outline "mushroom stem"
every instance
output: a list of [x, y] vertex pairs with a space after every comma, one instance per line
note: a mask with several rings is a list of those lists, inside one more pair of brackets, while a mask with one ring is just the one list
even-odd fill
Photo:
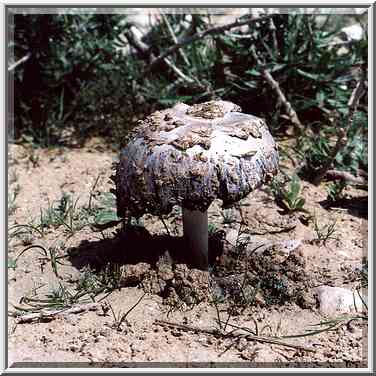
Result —
[[186, 246], [190, 254], [192, 266], [205, 270], [208, 268], [208, 220], [207, 211], [203, 212], [196, 210], [190, 210], [183, 207], [183, 223], [184, 237], [186, 242]]

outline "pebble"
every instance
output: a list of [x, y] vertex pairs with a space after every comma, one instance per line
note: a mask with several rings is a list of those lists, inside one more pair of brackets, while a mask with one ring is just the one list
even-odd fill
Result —
[[343, 288], [339, 287], [325, 286], [321, 286], [314, 289], [314, 293], [316, 293], [318, 298], [319, 304], [319, 309], [322, 314], [327, 315], [333, 315], [341, 313], [362, 312], [365, 308], [363, 304], [362, 299], [366, 300], [363, 296], [361, 300], [358, 292]]
[[70, 345], [69, 348], [70, 351], [75, 352], [79, 351], [80, 347], [76, 345]]

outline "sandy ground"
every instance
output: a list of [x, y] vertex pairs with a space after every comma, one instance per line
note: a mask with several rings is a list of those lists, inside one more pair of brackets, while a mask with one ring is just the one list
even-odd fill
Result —
[[[312, 222], [305, 222], [303, 213], [290, 217], [282, 214], [269, 193], [261, 190], [242, 200], [238, 208], [223, 211], [217, 201], [209, 208], [209, 223], [225, 233], [224, 253], [217, 258], [219, 268], [216, 277], [235, 278], [243, 271], [244, 263], [235, 263], [232, 251], [239, 236], [241, 218], [248, 235], [246, 246], [294, 239], [300, 240], [298, 263], [289, 275], [295, 278], [303, 270], [304, 277], [288, 284], [295, 291], [280, 302], [268, 300], [267, 294], [236, 306], [234, 292], [223, 293], [222, 302], [213, 303], [212, 290], [205, 283], [206, 274], [170, 265], [164, 256], [158, 260], [158, 238], [167, 233], [161, 219], [150, 216], [143, 217], [144, 233], [123, 238], [112, 229], [95, 233], [89, 225], [70, 234], [64, 226], [46, 228], [43, 236], [35, 231], [10, 237], [8, 253], [8, 310], [8, 366], [47, 366], [144, 367], [367, 367], [367, 320], [358, 320], [315, 335], [293, 338], [280, 338], [305, 333], [308, 329], [324, 327], [317, 324], [326, 319], [312, 290], [319, 285], [338, 286], [353, 290], [360, 286], [362, 263], [367, 257], [367, 192], [348, 188], [346, 200], [339, 206], [328, 209], [323, 206], [327, 189], [302, 182], [302, 195], [306, 200], [305, 208], [318, 219], [320, 226], [336, 221], [334, 238], [323, 244], [314, 240], [318, 237]], [[77, 208], [88, 206], [91, 191], [93, 199], [110, 188], [111, 165], [116, 155], [104, 149], [99, 139], [80, 149], [31, 150], [21, 145], [9, 145], [9, 192], [14, 192], [19, 187], [9, 218], [10, 235], [14, 225], [37, 225], [40, 221], [40, 213], [67, 193], [77, 200]], [[40, 317], [24, 323], [13, 314], [23, 307], [33, 308], [35, 313], [42, 302], [51, 301], [52, 294], [62, 286], [73, 296], [87, 274], [101, 279], [113, 259], [120, 272], [121, 286], [108, 294], [102, 293], [89, 299], [91, 309], [83, 300], [71, 306], [82, 306], [82, 312], [61, 313], [51, 317]], [[12, 264], [23, 250], [32, 244], [55, 250], [62, 264], [58, 264], [58, 276], [54, 273], [50, 257], [36, 248], [29, 249]], [[172, 235], [181, 236], [181, 220], [178, 209], [164, 220]], [[141, 250], [157, 256], [157, 262], [136, 257]], [[182, 287], [196, 291], [195, 299], [187, 300]], [[229, 334], [235, 326], [248, 329]], [[122, 323], [116, 319], [131, 309]], [[271, 337], [278, 337], [283, 343], [270, 343]], [[130, 259], [134, 265], [133, 273], [127, 264]], [[224, 323], [218, 324], [218, 314]], [[294, 298], [302, 291], [300, 300]]]

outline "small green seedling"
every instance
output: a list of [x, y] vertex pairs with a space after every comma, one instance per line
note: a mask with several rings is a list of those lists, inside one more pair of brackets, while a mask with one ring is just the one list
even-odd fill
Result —
[[218, 230], [215, 224], [209, 223], [208, 226], [208, 232], [210, 235], [215, 233]]
[[343, 198], [343, 192], [346, 187], [346, 182], [342, 181], [338, 182], [337, 182], [329, 184], [327, 188], [328, 196], [328, 201], [331, 201], [329, 202], [334, 203], [338, 201]]
[[290, 181], [287, 188], [285, 187], [278, 187], [275, 191], [276, 198], [277, 204], [281, 206], [283, 209], [289, 213], [299, 211], [308, 212], [304, 207], [305, 203], [305, 199], [300, 196], [301, 189], [300, 180], [295, 174]]
[[15, 270], [17, 266], [17, 260], [13, 259], [8, 259], [8, 269], [11, 269]]
[[335, 227], [336, 225], [336, 221], [332, 220], [328, 223], [322, 224], [324, 225], [319, 225], [318, 220], [316, 215], [313, 222], [314, 226], [314, 230], [316, 234], [316, 241], [325, 245], [328, 240], [333, 239], [333, 240], [337, 240], [337, 238], [333, 236], [336, 231]]

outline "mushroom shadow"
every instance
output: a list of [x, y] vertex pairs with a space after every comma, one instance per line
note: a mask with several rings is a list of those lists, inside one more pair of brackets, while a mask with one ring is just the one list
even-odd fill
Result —
[[[105, 270], [108, 264], [124, 265], [129, 264], [146, 263], [150, 264], [152, 268], [155, 268], [158, 261], [162, 258], [167, 262], [178, 264], [190, 264], [190, 256], [186, 249], [184, 238], [165, 234], [159, 235], [151, 235], [145, 227], [137, 226], [128, 226], [125, 230], [119, 231], [114, 237], [93, 241], [83, 240], [77, 247], [73, 247], [68, 250], [69, 260], [73, 266], [79, 270], [88, 267], [93, 271], [98, 273]], [[223, 252], [223, 235], [221, 230], [209, 237], [209, 262], [213, 263], [218, 256]]]

